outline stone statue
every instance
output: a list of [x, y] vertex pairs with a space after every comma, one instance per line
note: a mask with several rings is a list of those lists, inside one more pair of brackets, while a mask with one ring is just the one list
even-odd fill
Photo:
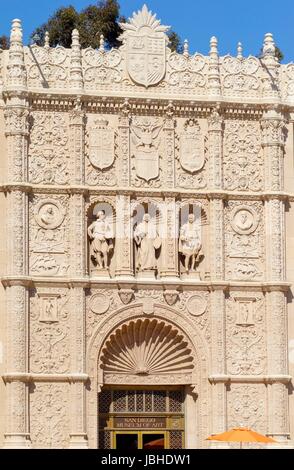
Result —
[[[185, 271], [187, 274], [191, 271], [195, 271], [196, 266], [201, 260], [204, 256], [201, 252], [202, 245], [201, 242], [200, 227], [195, 221], [195, 217], [193, 214], [189, 214], [188, 218], [188, 222], [183, 225], [180, 230], [179, 247], [179, 252], [184, 255], [185, 261]], [[191, 262], [191, 268], [190, 265], [190, 260]]]
[[88, 237], [92, 240], [91, 247], [91, 255], [95, 260], [97, 265], [97, 269], [100, 270], [108, 269], [108, 253], [113, 250], [113, 234], [112, 229], [109, 223], [107, 222], [104, 209], [97, 212], [97, 220], [90, 225], [88, 229]]
[[161, 242], [156, 227], [149, 214], [144, 214], [142, 222], [138, 224], [134, 231], [134, 238], [136, 243], [138, 247], [138, 252], [137, 271], [148, 271], [155, 270], [157, 266], [156, 263], [155, 250], [160, 248]]

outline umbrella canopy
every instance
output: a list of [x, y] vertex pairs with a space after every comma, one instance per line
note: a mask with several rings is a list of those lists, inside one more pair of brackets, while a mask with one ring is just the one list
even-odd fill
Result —
[[242, 443], [247, 442], [273, 443], [278, 442], [271, 438], [258, 433], [248, 428], [234, 428], [223, 433], [214, 435], [208, 437], [207, 440], [212, 440], [228, 442], [240, 442], [240, 448], [242, 445]]

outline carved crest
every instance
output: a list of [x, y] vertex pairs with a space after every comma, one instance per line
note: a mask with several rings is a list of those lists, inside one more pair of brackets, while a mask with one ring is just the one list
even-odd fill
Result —
[[178, 292], [175, 290], [165, 290], [163, 296], [164, 294], [165, 301], [166, 299], [167, 304], [171, 306], [175, 304], [178, 298]]
[[152, 15], [145, 4], [140, 12], [134, 13], [132, 18], [130, 18], [128, 23], [119, 24], [124, 31], [121, 38], [126, 45], [127, 63], [128, 73], [133, 81], [146, 87], [158, 84], [164, 77], [166, 69], [166, 49], [167, 37], [165, 33], [170, 27], [161, 25], [159, 20], [156, 19], [156, 15]]
[[158, 120], [153, 120], [148, 117], [144, 117], [142, 120], [134, 119], [132, 126], [132, 141], [135, 146], [135, 153], [134, 151], [135, 158], [136, 172], [137, 176], [147, 181], [158, 177], [159, 173], [159, 141], [158, 136], [162, 127], [158, 122]]
[[180, 135], [180, 163], [183, 169], [191, 173], [193, 173], [202, 169], [205, 163], [205, 159], [204, 138], [201, 134], [200, 127], [198, 123], [191, 119], [185, 123], [184, 130]]
[[134, 294], [132, 289], [120, 289], [118, 293], [119, 293], [120, 301], [121, 299], [122, 303], [126, 305], [131, 302], [132, 298], [133, 298], [133, 294]]
[[92, 165], [100, 170], [106, 169], [112, 165], [114, 161], [114, 130], [108, 127], [108, 121], [105, 119], [99, 119], [95, 121], [95, 124], [89, 131], [89, 159]]

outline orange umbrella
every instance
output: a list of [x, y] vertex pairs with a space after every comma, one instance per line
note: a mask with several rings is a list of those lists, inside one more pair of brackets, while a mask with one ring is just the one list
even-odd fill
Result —
[[159, 438], [161, 439], [158, 439], [151, 441], [148, 443], [144, 445], [144, 448], [161, 449], [165, 448], [164, 447], [164, 438]]
[[271, 438], [258, 433], [248, 428], [234, 428], [223, 433], [209, 436], [206, 440], [212, 440], [228, 442], [240, 442], [240, 448], [242, 448], [242, 442], [250, 442], [273, 443], [278, 442]]

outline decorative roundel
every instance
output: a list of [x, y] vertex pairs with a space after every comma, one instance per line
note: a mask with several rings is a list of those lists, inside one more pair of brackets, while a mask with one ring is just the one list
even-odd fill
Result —
[[189, 298], [186, 305], [188, 310], [191, 315], [195, 316], [199, 316], [205, 313], [205, 312], [207, 308], [207, 301], [203, 296], [199, 294], [195, 294]]
[[254, 209], [248, 206], [237, 206], [233, 211], [231, 217], [231, 225], [234, 231], [240, 234], [249, 234], [255, 231], [259, 223], [258, 216]]
[[34, 215], [37, 222], [42, 228], [49, 229], [54, 229], [61, 225], [64, 219], [65, 214], [63, 209], [59, 202], [54, 200], [42, 200], [36, 206]]
[[104, 294], [102, 294], [98, 293], [93, 295], [90, 301], [90, 308], [93, 312], [97, 314], [101, 314], [105, 313], [108, 309], [110, 304], [109, 298]]

